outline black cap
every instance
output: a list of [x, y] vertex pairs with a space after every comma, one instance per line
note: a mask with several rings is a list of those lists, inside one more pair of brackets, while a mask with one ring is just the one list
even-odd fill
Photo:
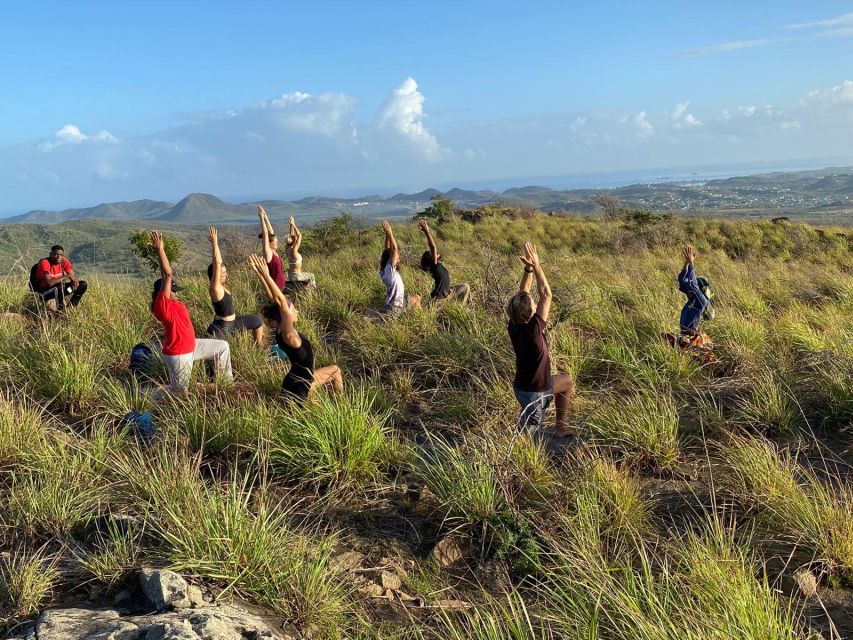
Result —
[[[156, 295], [160, 291], [162, 287], [162, 278], [158, 278], [154, 283], [152, 291], [152, 294]], [[178, 286], [175, 280], [173, 279], [171, 288], [172, 292], [177, 292], [183, 290], [183, 287]]]

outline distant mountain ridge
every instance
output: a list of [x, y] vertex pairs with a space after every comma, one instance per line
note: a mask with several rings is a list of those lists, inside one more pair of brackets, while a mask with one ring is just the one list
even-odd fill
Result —
[[209, 194], [191, 193], [176, 204], [146, 199], [129, 202], [104, 203], [90, 208], [77, 208], [60, 211], [37, 210], [0, 220], [4, 223], [31, 223], [50, 224], [85, 219], [158, 222], [188, 225], [221, 224], [248, 224], [256, 222], [256, 206], [262, 204], [274, 221], [282, 221], [292, 214], [307, 224], [348, 212], [371, 218], [412, 216], [428, 206], [433, 195], [443, 195], [465, 209], [491, 204], [537, 208], [545, 211], [585, 213], [594, 211], [594, 195], [602, 190], [620, 199], [624, 206], [676, 212], [799, 209], [803, 211], [837, 209], [853, 208], [853, 167], [830, 167], [825, 169], [794, 172], [783, 172], [709, 180], [637, 184], [607, 189], [556, 189], [538, 186], [511, 188], [501, 192], [453, 188], [445, 192], [431, 188], [412, 194], [399, 193], [390, 197], [370, 195], [353, 198], [313, 196], [294, 201], [270, 200], [233, 204]]

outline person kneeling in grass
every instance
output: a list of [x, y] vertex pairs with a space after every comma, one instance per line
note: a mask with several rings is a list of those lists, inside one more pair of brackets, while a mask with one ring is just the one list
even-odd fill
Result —
[[158, 253], [161, 273], [161, 277], [155, 281], [152, 293], [151, 311], [155, 318], [161, 322], [166, 333], [161, 352], [163, 361], [168, 373], [169, 381], [168, 391], [175, 393], [184, 393], [189, 386], [193, 364], [196, 360], [213, 360], [217, 379], [233, 380], [229, 343], [223, 340], [207, 339], [196, 339], [193, 325], [186, 306], [179, 301], [177, 294], [182, 288], [175, 283], [168, 258], [165, 252], [162, 236], [157, 231], [151, 231], [152, 244]]
[[286, 250], [288, 258], [288, 265], [286, 285], [285, 291], [295, 293], [307, 287], [316, 287], [316, 282], [313, 273], [303, 271], [303, 258], [299, 250], [301, 246], [303, 237], [301, 232], [296, 225], [294, 217], [290, 215], [289, 222], [289, 233], [286, 242]]
[[710, 337], [701, 332], [701, 324], [704, 316], [708, 313], [711, 303], [695, 273], [695, 263], [696, 253], [692, 246], [687, 245], [683, 250], [682, 254], [684, 261], [682, 269], [678, 275], [678, 282], [679, 290], [687, 296], [687, 301], [683, 307], [680, 316], [680, 335], [668, 333], [663, 336], [671, 345], [690, 352], [703, 364], [713, 363], [717, 360], [713, 352], [713, 342]]
[[223, 263], [218, 242], [218, 234], [215, 227], [208, 227], [209, 237], [212, 247], [212, 263], [208, 266], [209, 292], [215, 316], [206, 333], [210, 337], [224, 339], [231, 333], [237, 331], [244, 331], [251, 332], [257, 345], [262, 345], [265, 333], [262, 319], [257, 315], [236, 316], [232, 293], [225, 288], [227, 277], [227, 270]]
[[420, 268], [431, 275], [434, 285], [429, 297], [430, 304], [443, 300], [457, 300], [462, 303], [467, 303], [470, 293], [470, 285], [463, 283], [450, 286], [450, 275], [441, 260], [442, 256], [439, 252], [426, 220], [422, 219], [418, 221], [418, 227], [425, 235], [429, 249], [422, 254], [420, 262]]
[[[563, 374], [552, 375], [549, 349], [545, 333], [552, 300], [552, 293], [539, 261], [536, 248], [528, 241], [524, 247], [524, 255], [519, 257], [525, 266], [518, 292], [509, 299], [506, 309], [508, 320], [508, 332], [515, 353], [516, 367], [513, 389], [521, 408], [518, 423], [520, 429], [534, 429], [543, 426], [545, 412], [552, 400], [556, 399], [555, 437], [565, 437], [571, 434], [567, 424], [567, 416], [574, 390], [574, 384], [571, 376]], [[530, 291], [531, 281], [535, 275], [539, 300], [535, 307]]]
[[387, 220], [383, 220], [381, 224], [385, 239], [385, 246], [380, 259], [380, 278], [386, 288], [386, 296], [384, 305], [382, 309], [382, 314], [388, 316], [398, 316], [408, 309], [420, 304], [420, 296], [414, 295], [407, 298], [403, 281], [399, 271], [399, 265], [400, 259], [398, 246], [391, 227]]
[[265, 289], [269, 302], [261, 308], [261, 315], [273, 331], [276, 344], [287, 356], [292, 366], [283, 381], [281, 389], [282, 397], [301, 406], [314, 388], [332, 385], [334, 392], [343, 392], [342, 372], [338, 366], [334, 365], [314, 369], [314, 354], [312, 344], [304, 334], [297, 332], [295, 325], [298, 320], [299, 312], [277, 286], [270, 274], [265, 259], [259, 256], [252, 255], [249, 263]]

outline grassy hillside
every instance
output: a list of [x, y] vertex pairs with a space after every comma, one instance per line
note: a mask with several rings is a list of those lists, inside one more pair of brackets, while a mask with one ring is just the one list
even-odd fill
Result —
[[[853, 632], [853, 487], [850, 482], [853, 391], [853, 249], [845, 236], [804, 226], [746, 222], [665, 220], [645, 226], [512, 212], [471, 224], [456, 219], [433, 227], [453, 280], [472, 283], [473, 304], [418, 310], [385, 324], [369, 321], [362, 310], [383, 303], [377, 270], [382, 235], [336, 223], [309, 234], [304, 252], [306, 269], [315, 272], [319, 290], [298, 300], [300, 329], [314, 341], [318, 366], [335, 362], [345, 371], [347, 392], [337, 399], [321, 393], [302, 410], [278, 405], [276, 395], [287, 366], [269, 360], [243, 336], [232, 340], [235, 373], [257, 392], [197, 393], [156, 406], [126, 371], [132, 345], [154, 337], [159, 327], [148, 312], [148, 286], [92, 279], [85, 303], [60, 322], [31, 317], [0, 322], [0, 607], [10, 625], [59, 600], [109, 600], [142, 564], [170, 566], [200, 582], [256, 603], [314, 638], [514, 638], [771, 639], [845, 636]], [[556, 297], [549, 337], [554, 365], [578, 382], [571, 422], [587, 440], [582, 446], [514, 432], [517, 407], [511, 389], [513, 358], [501, 309], [522, 271], [517, 257], [525, 239], [536, 243]], [[718, 317], [704, 327], [716, 342], [719, 363], [705, 366], [665, 345], [659, 334], [676, 329], [683, 297], [676, 288], [680, 246], [688, 241], [698, 248], [698, 273], [710, 276], [718, 291]], [[398, 227], [407, 290], [426, 295], [432, 282], [412, 267], [425, 247], [416, 228]], [[153, 411], [160, 433], [149, 449], [123, 431], [120, 417], [132, 409]], [[224, 255], [239, 313], [252, 312], [259, 289], [228, 252]], [[212, 318], [203, 278], [182, 282], [199, 336]], [[0, 280], [0, 312], [29, 308], [22, 276]]]

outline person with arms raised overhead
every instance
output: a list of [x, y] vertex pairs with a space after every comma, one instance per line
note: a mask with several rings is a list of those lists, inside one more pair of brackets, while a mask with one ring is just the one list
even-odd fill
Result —
[[303, 237], [301, 232], [296, 225], [294, 217], [292, 215], [289, 219], [289, 232], [286, 243], [286, 248], [288, 259], [287, 284], [287, 291], [297, 292], [306, 287], [317, 287], [313, 273], [303, 271], [303, 258], [300, 252]]
[[165, 251], [162, 237], [157, 231], [151, 231], [152, 245], [158, 253], [161, 277], [155, 281], [152, 293], [151, 311], [155, 318], [162, 323], [165, 333], [161, 354], [168, 373], [169, 383], [168, 391], [175, 393], [184, 393], [190, 385], [193, 363], [197, 360], [213, 360], [217, 380], [233, 381], [229, 343], [223, 340], [209, 339], [196, 339], [193, 325], [186, 306], [179, 301], [177, 294], [182, 288], [175, 283], [168, 258]]
[[383, 220], [381, 224], [385, 239], [385, 245], [380, 260], [380, 278], [386, 289], [386, 297], [381, 313], [388, 316], [397, 316], [409, 308], [420, 304], [420, 296], [414, 295], [408, 298], [406, 297], [405, 288], [399, 269], [400, 256], [399, 249], [390, 224], [387, 220]]
[[262, 206], [258, 206], [258, 212], [261, 232], [259, 235], [262, 241], [262, 251], [263, 257], [267, 264], [268, 270], [272, 278], [279, 290], [283, 291], [286, 285], [285, 273], [284, 273], [282, 260], [278, 253], [278, 239], [274, 232], [273, 228], [265, 211]]
[[[564, 374], [552, 375], [549, 348], [545, 332], [552, 302], [552, 293], [540, 263], [536, 247], [527, 241], [524, 247], [524, 254], [520, 258], [525, 267], [518, 290], [507, 303], [508, 331], [515, 355], [516, 369], [513, 385], [514, 392], [521, 409], [518, 421], [519, 429], [535, 429], [544, 425], [544, 414], [552, 400], [556, 399], [555, 437], [565, 437], [570, 435], [567, 418], [574, 389], [572, 377]], [[530, 291], [531, 281], [535, 277], [537, 286], [538, 300], [535, 306]]]
[[235, 310], [232, 294], [225, 286], [227, 279], [227, 270], [223, 263], [218, 242], [218, 233], [215, 227], [208, 227], [209, 237], [212, 247], [212, 263], [208, 266], [209, 292], [215, 316], [206, 333], [210, 337], [224, 339], [232, 332], [246, 331], [251, 332], [257, 344], [262, 346], [265, 332], [262, 319], [257, 315], [247, 315], [237, 316]]
[[430, 304], [443, 300], [457, 300], [462, 303], [467, 303], [470, 293], [470, 285], [463, 283], [450, 286], [449, 274], [442, 261], [442, 257], [439, 252], [426, 220], [422, 219], [418, 221], [418, 229], [425, 234], [428, 250], [423, 253], [420, 260], [420, 268], [431, 275], [434, 285], [429, 297]]
[[313, 347], [308, 337], [297, 331], [295, 326], [300, 313], [277, 286], [270, 273], [266, 261], [262, 257], [252, 255], [249, 262], [266, 292], [269, 302], [261, 308], [261, 315], [274, 333], [274, 338], [278, 347], [284, 352], [291, 363], [291, 368], [282, 382], [281, 393], [285, 399], [298, 405], [302, 405], [313, 389], [329, 385], [335, 393], [343, 391], [343, 381], [341, 369], [335, 365], [315, 369]]
[[696, 253], [692, 246], [687, 245], [683, 250], [682, 254], [684, 261], [683, 267], [678, 276], [679, 290], [687, 296], [687, 301], [682, 309], [680, 317], [680, 327], [682, 334], [691, 335], [699, 335], [703, 315], [710, 304], [709, 300], [701, 288], [695, 272], [695, 263]]
[[689, 245], [682, 250], [683, 266], [677, 277], [679, 290], [687, 296], [687, 300], [681, 311], [680, 318], [680, 335], [669, 333], [664, 334], [664, 338], [672, 345], [690, 352], [704, 365], [718, 361], [713, 352], [713, 340], [701, 331], [702, 319], [713, 317], [714, 311], [710, 298], [711, 290], [710, 283], [707, 278], [696, 276], [695, 269], [696, 251]]
[[[49, 256], [39, 261], [31, 270], [30, 287], [45, 300], [52, 311], [60, 311], [66, 307], [74, 307], [80, 302], [87, 289], [86, 281], [78, 279], [74, 272], [71, 261], [65, 256], [64, 249], [61, 245], [54, 245], [51, 249]], [[70, 298], [66, 299], [69, 294]]]

